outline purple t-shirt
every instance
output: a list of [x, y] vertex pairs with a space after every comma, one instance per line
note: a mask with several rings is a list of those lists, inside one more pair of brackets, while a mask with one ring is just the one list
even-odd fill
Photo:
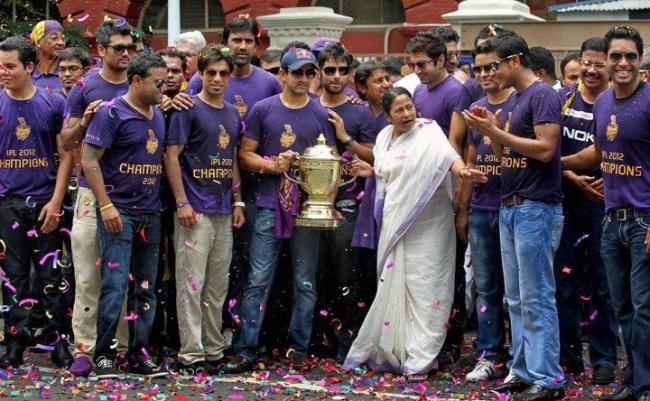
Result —
[[419, 116], [430, 119], [435, 120], [447, 137], [449, 134], [449, 130], [452, 116], [459, 94], [462, 90], [462, 83], [457, 79], [450, 75], [430, 90], [425, 84], [419, 84], [416, 88], [413, 97], [415, 106]]
[[472, 104], [478, 100], [486, 96], [486, 95], [482, 88], [478, 79], [474, 78], [469, 80], [462, 84], [462, 90], [459, 92], [455, 107], [454, 108], [454, 112], [460, 113], [465, 110], [469, 109]]
[[613, 209], [633, 207], [650, 212], [650, 85], [642, 82], [636, 92], [628, 98], [617, 100], [612, 87], [598, 97], [594, 105], [593, 112], [595, 119], [595, 130], [602, 157], [601, 167], [604, 183], [605, 207], [608, 212]]
[[231, 104], [225, 102], [223, 108], [218, 109], [206, 103], [196, 95], [194, 99], [194, 107], [186, 111], [173, 113], [169, 127], [167, 139], [167, 145], [185, 145], [179, 159], [185, 191], [192, 208], [199, 212], [213, 214], [232, 214], [232, 190], [233, 164], [235, 148], [239, 138], [241, 122], [238, 112]]
[[199, 71], [197, 71], [191, 78], [184, 92], [190, 95], [196, 95], [200, 93], [202, 89], [202, 79]]
[[[117, 84], [111, 83], [102, 78], [99, 73], [100, 69], [94, 69], [85, 74], [70, 90], [66, 99], [65, 108], [65, 118], [74, 117], [81, 118], [89, 104], [97, 100], [109, 101], [117, 97], [125, 94], [128, 90], [128, 82]], [[82, 187], [88, 187], [83, 171], [80, 175], [79, 185]]]
[[59, 90], [63, 87], [59, 78], [59, 69], [57, 68], [51, 73], [42, 73], [36, 66], [34, 71], [32, 75], [32, 81], [35, 86], [45, 89]]
[[[306, 148], [317, 144], [317, 138], [322, 133], [331, 147], [335, 144], [336, 139], [332, 125], [328, 120], [328, 114], [325, 108], [321, 106], [317, 100], [310, 99], [306, 106], [299, 109], [289, 109], [279, 100], [281, 96], [277, 95], [257, 102], [253, 107], [247, 117], [243, 134], [259, 143], [257, 152], [264, 157], [273, 157], [283, 152], [290, 150], [303, 154]], [[256, 206], [261, 207], [275, 209], [277, 201], [280, 179], [280, 175], [260, 174], [256, 192]]]
[[[565, 103], [574, 95], [569, 106], [562, 115], [562, 143], [561, 152], [562, 156], [571, 155], [579, 152], [585, 148], [594, 144], [594, 132], [593, 105], [586, 102], [581, 95], [577, 91], [575, 86], [572, 86], [573, 90], [569, 91], [565, 90], [563, 100]], [[593, 176], [597, 178], [601, 177], [600, 168], [596, 166], [592, 169], [576, 171], [577, 174]]]
[[27, 100], [17, 100], [10, 98], [6, 91], [0, 91], [0, 197], [9, 195], [24, 197], [30, 196], [35, 200], [48, 200], [52, 197], [55, 185], [57, 172], [57, 161], [56, 154], [57, 150], [56, 137], [61, 131], [63, 117], [64, 101], [60, 96], [49, 92], [38, 87], [33, 97]]
[[163, 144], [165, 137], [165, 123], [163, 114], [157, 107], [153, 107], [154, 115], [151, 120], [130, 106], [122, 96], [101, 106], [95, 114], [87, 130], [84, 142], [104, 148], [105, 151], [100, 161], [100, 166], [109, 197], [117, 208], [130, 213], [138, 214], [159, 212], [160, 207], [160, 183], [162, 174]]
[[[501, 190], [500, 173], [501, 167], [498, 159], [494, 152], [489, 138], [483, 136], [469, 128], [468, 133], [470, 142], [475, 146], [476, 158], [475, 168], [486, 174], [488, 179], [487, 183], [477, 183], [474, 185], [471, 202], [471, 208], [474, 209], [488, 211], [499, 211], [501, 204]], [[484, 107], [493, 113], [503, 108], [507, 101], [499, 104], [493, 104], [489, 103], [487, 97], [483, 97], [470, 105], [470, 109], [474, 107]]]
[[[557, 150], [552, 160], [547, 163], [522, 155], [508, 147], [504, 146], [501, 161], [501, 167], [502, 198], [518, 195], [524, 198], [551, 203], [562, 201], [560, 160], [561, 152], [561, 137], [558, 137]], [[537, 81], [520, 93], [515, 91], [508, 100], [502, 116], [504, 120], [504, 130], [514, 135], [525, 138], [535, 139], [534, 125], [544, 123], [553, 123], [561, 125], [561, 116], [562, 98], [553, 88], [543, 82]]]
[[[375, 143], [376, 137], [378, 133], [375, 129], [375, 119], [366, 107], [346, 101], [346, 102], [332, 109], [334, 111], [341, 116], [345, 125], [345, 132], [359, 143]], [[365, 181], [361, 176], [353, 182], [339, 188], [336, 200], [355, 200], [358, 195], [363, 189]], [[346, 181], [352, 178], [352, 174], [349, 166], [343, 166], [342, 181]], [[340, 156], [346, 151], [346, 147], [341, 142], [337, 140], [337, 150]]]

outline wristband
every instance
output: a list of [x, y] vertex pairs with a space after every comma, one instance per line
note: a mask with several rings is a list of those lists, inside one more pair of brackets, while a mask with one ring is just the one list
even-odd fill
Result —
[[240, 207], [244, 209], [245, 209], [246, 205], [245, 203], [241, 201], [236, 201], [238, 202], [233, 202], [233, 208], [236, 207]]
[[109, 203], [105, 205], [100, 207], [100, 212], [102, 212], [111, 208], [114, 206], [113, 203]]
[[350, 138], [346, 141], [342, 143], [346, 146], [348, 146], [352, 144], [357, 141], [352, 137], [350, 135]]
[[185, 206], [190, 204], [191, 203], [187, 200], [183, 201], [180, 201], [176, 202], [176, 206], [178, 210], [179, 209]]

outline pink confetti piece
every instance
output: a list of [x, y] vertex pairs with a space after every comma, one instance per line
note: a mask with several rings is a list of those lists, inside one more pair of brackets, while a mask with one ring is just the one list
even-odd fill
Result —
[[113, 269], [119, 267], [120, 263], [118, 262], [110, 262], [106, 265], [110, 268]]
[[357, 305], [360, 308], [365, 308], [366, 304], [365, 302], [358, 302]]
[[585, 327], [589, 326], [589, 322], [581, 322], [580, 325], [580, 327]]
[[148, 289], [149, 287], [149, 281], [147, 280], [143, 280], [141, 284], [141, 287], [144, 289]]
[[328, 316], [329, 314], [330, 313], [326, 310], [322, 310], [319, 312], [321, 316]]
[[184, 241], [184, 245], [189, 248], [191, 249], [195, 249], [194, 248], [198, 242], [199, 241], [195, 241], [193, 242], [187, 239]]
[[484, 313], [486, 312], [488, 308], [487, 306], [488, 305], [482, 304], [480, 308], [480, 312]]
[[589, 234], [586, 234], [582, 236], [577, 240], [576, 241], [573, 246], [576, 247], [578, 247], [582, 242], [588, 238], [589, 238]]
[[71, 231], [67, 228], [64, 227], [59, 230], [61, 233], [64, 233], [71, 237]]
[[151, 359], [149, 354], [146, 348], [144, 347], [141, 348], [141, 353], [144, 355], [147, 360], [150, 359]]
[[82, 22], [86, 21], [90, 16], [89, 13], [85, 13], [85, 14], [78, 18], [77, 17], [77, 21]]
[[195, 282], [191, 282], [190, 285], [191, 288], [193, 292], [197, 292], [199, 290], [198, 286]]
[[50, 252], [46, 254], [40, 259], [39, 264], [40, 265], [42, 266], [46, 262], [48, 258], [52, 257], [55, 258], [55, 262], [58, 255], [58, 251], [53, 251], [55, 252]]
[[364, 191], [360, 191], [358, 195], [354, 198], [358, 201], [359, 201], [364, 197], [365, 193]]
[[50, 352], [54, 351], [55, 347], [54, 346], [50, 346], [41, 344], [36, 344], [35, 348]]
[[30, 237], [38, 237], [38, 234], [36, 229], [32, 229], [28, 231], [27, 232], [27, 236]]
[[232, 189], [235, 190], [239, 189], [241, 186], [241, 180], [237, 180], [239, 181], [233, 182]]
[[489, 390], [497, 397], [497, 401], [508, 401], [508, 395], [493, 390]]
[[582, 296], [581, 294], [580, 299], [585, 302], [586, 302], [591, 300], [591, 296]]
[[352, 181], [352, 185], [349, 185], [351, 186], [344, 191], [349, 192], [350, 192], [354, 190], [355, 189], [357, 185], [357, 181], [355, 180], [356, 181]]
[[126, 321], [132, 321], [137, 320], [138, 316], [138, 315], [133, 312], [131, 312], [131, 313], [123, 317], [125, 318], [122, 318]]
[[16, 229], [21, 225], [16, 221], [12, 224], [11, 228], [15, 230]]
[[598, 310], [594, 310], [590, 316], [590, 320], [593, 321], [597, 317], [599, 313]]
[[384, 324], [385, 326], [389, 326], [390, 325], [390, 321], [388, 320], [384, 320]]
[[386, 265], [386, 269], [392, 269], [394, 265], [394, 262], [393, 261], [389, 261]]
[[572, 271], [572, 269], [570, 267], [566, 266], [564, 266], [562, 270], [562, 273], [566, 274], [570, 274]]
[[14, 293], [16, 293], [16, 288], [8, 281], [7, 280], [4, 284], [4, 286]]
[[229, 305], [229, 309], [230, 309], [234, 308], [237, 304], [237, 299], [233, 298], [234, 299], [230, 299], [228, 305]]
[[39, 303], [38, 300], [30, 298], [27, 298], [22, 300], [18, 303], [19, 308], [20, 307], [21, 307], [28, 304], [32, 306], [37, 304]]
[[483, 350], [483, 351], [480, 356], [479, 356], [477, 360], [484, 360], [487, 352], [487, 350]]

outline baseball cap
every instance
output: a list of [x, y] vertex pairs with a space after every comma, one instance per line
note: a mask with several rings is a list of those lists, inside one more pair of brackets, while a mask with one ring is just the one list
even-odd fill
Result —
[[307, 64], [313, 64], [314, 66], [318, 65], [316, 59], [313, 53], [309, 50], [301, 48], [292, 47], [286, 52], [282, 58], [281, 63], [282, 69], [286, 71], [291, 70], [296, 70]]

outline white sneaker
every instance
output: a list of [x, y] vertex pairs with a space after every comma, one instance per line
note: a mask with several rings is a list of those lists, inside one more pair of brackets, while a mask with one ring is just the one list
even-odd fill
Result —
[[494, 362], [486, 359], [478, 361], [472, 372], [467, 374], [465, 380], [468, 382], [478, 382], [484, 380], [493, 380], [501, 377], [504, 375], [505, 371], [501, 368], [495, 366]]
[[513, 372], [512, 367], [510, 367], [508, 373], [508, 374], [504, 380], [504, 383], [507, 383], [516, 378], [516, 377]]

